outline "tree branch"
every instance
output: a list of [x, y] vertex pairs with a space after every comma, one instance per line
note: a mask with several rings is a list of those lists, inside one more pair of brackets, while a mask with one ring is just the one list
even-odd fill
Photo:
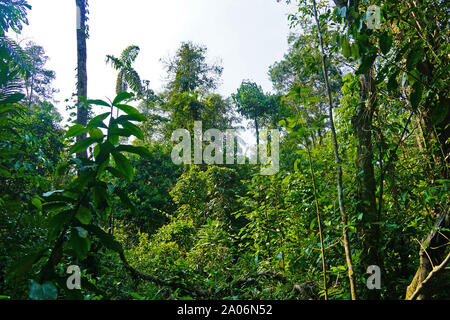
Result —
[[411, 300], [417, 299], [416, 298], [434, 275], [446, 269], [446, 265], [450, 262], [450, 253], [449, 253], [442, 263], [439, 265], [433, 268], [433, 269], [423, 281], [417, 286], [416, 290], [411, 296], [406, 299]]

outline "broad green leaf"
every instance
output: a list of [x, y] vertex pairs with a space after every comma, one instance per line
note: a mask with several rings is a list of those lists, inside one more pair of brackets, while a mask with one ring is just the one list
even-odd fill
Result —
[[107, 128], [107, 127], [103, 122], [109, 115], [110, 117], [110, 112], [108, 112], [99, 115], [90, 120], [89, 124], [88, 122], [88, 127]]
[[375, 53], [370, 53], [364, 56], [363, 55], [362, 61], [356, 73], [357, 74], [367, 74], [375, 61], [376, 57], [377, 59], [377, 54]]
[[342, 44], [342, 54], [347, 58], [351, 57], [352, 54], [350, 45], [349, 41], [347, 37], [344, 37]]
[[145, 116], [144, 116], [135, 108], [131, 106], [122, 104], [117, 104], [119, 105], [115, 105], [115, 107], [121, 110], [127, 114], [127, 115], [134, 116], [138, 117], [143, 116], [145, 120]]
[[117, 103], [118, 104], [126, 100], [127, 100], [131, 99], [134, 95], [134, 94], [126, 92], [122, 92], [117, 95], [113, 102], [113, 105], [117, 107]]
[[103, 244], [107, 248], [114, 251], [119, 253], [123, 252], [123, 249], [119, 242], [115, 240], [113, 235], [107, 233], [98, 227], [93, 225], [89, 225], [85, 227], [89, 232], [91, 234], [99, 238], [99, 239]]
[[133, 167], [132, 167], [130, 162], [124, 155], [119, 152], [113, 152], [112, 154], [114, 158], [116, 165], [117, 170], [118, 170], [123, 173], [129, 182], [133, 181], [134, 172]]
[[392, 46], [393, 40], [392, 36], [391, 36], [386, 32], [384, 32], [380, 37], [380, 47], [381, 51], [383, 54], [387, 54], [390, 50]]
[[35, 206], [38, 210], [42, 210], [42, 204], [41, 200], [37, 197], [33, 197], [31, 201], [32, 205]]
[[67, 138], [78, 136], [89, 131], [90, 130], [86, 128], [82, 125], [78, 124], [75, 125], [70, 127], [67, 132], [65, 136]]
[[91, 211], [87, 208], [81, 205], [76, 214], [76, 218], [83, 224], [89, 224], [92, 219], [92, 215]]
[[434, 125], [438, 125], [444, 121], [449, 111], [449, 105], [444, 102], [440, 102], [437, 107], [433, 110], [432, 119], [433, 126]]
[[133, 135], [132, 131], [128, 130], [129, 129], [116, 128], [112, 128], [109, 133], [110, 140], [111, 139], [115, 137], [129, 137]]
[[89, 105], [93, 104], [94, 105], [98, 105], [103, 106], [110, 107], [112, 106], [108, 103], [102, 100], [90, 100], [86, 101], [86, 104]]
[[359, 48], [356, 42], [355, 42], [351, 44], [351, 50], [352, 56], [355, 60], [359, 59], [360, 55], [359, 57]]
[[394, 92], [398, 89], [399, 85], [397, 80], [398, 72], [395, 73], [390, 75], [389, 78], [387, 85], [388, 90], [392, 92]]
[[100, 210], [103, 210], [109, 207], [110, 201], [110, 200], [109, 196], [105, 187], [101, 186], [93, 186], [91, 190], [93, 196], [94, 202], [95, 207]]
[[106, 141], [106, 142], [100, 145], [99, 146], [99, 151], [95, 158], [96, 163], [100, 164], [109, 159], [111, 153], [114, 149], [114, 146], [108, 141]]
[[122, 115], [115, 119], [115, 122], [120, 124], [125, 121], [135, 121], [139, 122], [146, 121], [147, 119], [144, 115], [140, 113], [141, 114], [126, 115]]
[[414, 48], [413, 47], [407, 57], [406, 66], [408, 71], [412, 71], [417, 65], [418, 63], [422, 58], [424, 54], [424, 52], [423, 48], [416, 45]]
[[63, 227], [71, 221], [73, 217], [73, 210], [66, 210], [56, 215], [51, 218], [49, 223], [48, 228], [49, 233], [48, 234], [50, 239], [52, 240], [56, 239], [56, 238], [59, 233], [63, 228]]
[[410, 96], [410, 99], [411, 105], [413, 109], [417, 109], [422, 99], [423, 87], [421, 83], [420, 82], [416, 82], [413, 86], [413, 91]]
[[122, 152], [122, 151], [131, 153], [136, 154], [144, 158], [148, 158], [151, 157], [151, 153], [149, 152], [147, 148], [141, 146], [139, 147], [128, 145], [121, 145], [116, 148], [116, 151]]
[[70, 243], [72, 248], [75, 252], [78, 258], [82, 259], [86, 258], [90, 249], [90, 242], [89, 238], [85, 237], [81, 237], [79, 234], [79, 230], [75, 229], [77, 228], [72, 228], [71, 232]]
[[134, 124], [133, 124], [130, 122], [123, 122], [122, 125], [125, 129], [129, 130], [135, 137], [141, 140], [144, 140], [144, 135], [139, 127]]
[[98, 139], [102, 139], [104, 136], [103, 132], [99, 129], [94, 127], [94, 128], [89, 129], [89, 135], [91, 138]]
[[6, 113], [7, 112], [14, 108], [14, 105], [10, 104], [6, 105], [1, 105], [0, 108], [0, 114]]
[[95, 139], [91, 137], [87, 138], [86, 138], [79, 142], [75, 144], [71, 147], [69, 152], [72, 154], [74, 154], [79, 153], [84, 151], [92, 145], [98, 142], [98, 139]]

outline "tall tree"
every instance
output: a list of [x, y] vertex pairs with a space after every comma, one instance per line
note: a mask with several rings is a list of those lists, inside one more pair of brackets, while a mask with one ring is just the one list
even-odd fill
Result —
[[195, 44], [191, 42], [184, 42], [177, 51], [175, 56], [163, 61], [168, 73], [168, 79], [169, 81], [167, 86], [170, 92], [171, 91], [180, 93], [190, 91], [197, 91], [206, 92], [217, 88], [219, 79], [223, 71], [223, 67], [218, 64], [209, 64], [206, 60], [207, 48], [203, 46]]
[[232, 94], [232, 98], [238, 112], [244, 117], [253, 121], [256, 132], [257, 150], [257, 159], [259, 154], [259, 147], [260, 143], [259, 134], [261, 126], [268, 119], [270, 115], [274, 114], [277, 106], [276, 100], [271, 96], [265, 94], [260, 86], [253, 82], [249, 81], [243, 81], [240, 87], [235, 94]]
[[43, 101], [50, 101], [53, 99], [53, 95], [57, 90], [51, 87], [51, 83], [55, 78], [55, 72], [51, 70], [46, 69], [45, 65], [48, 60], [48, 56], [45, 55], [45, 51], [43, 47], [30, 42], [26, 45], [25, 52], [28, 57], [30, 65], [30, 75], [25, 79], [26, 101], [29, 107], [31, 107], [33, 103], [36, 104]]
[[[77, 124], [87, 125], [88, 119], [88, 110], [85, 102], [87, 98], [87, 48], [86, 41], [88, 37], [87, 14], [88, 0], [75, 0], [77, 9], [77, 28], [76, 32], [77, 42]], [[76, 155], [80, 158], [87, 158], [87, 150], [86, 150]], [[78, 142], [86, 138], [86, 132], [76, 137]]]

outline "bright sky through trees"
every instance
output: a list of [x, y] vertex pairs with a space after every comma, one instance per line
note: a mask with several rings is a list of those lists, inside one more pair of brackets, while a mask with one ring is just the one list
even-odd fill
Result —
[[[110, 54], [119, 55], [123, 49], [129, 45], [135, 44], [140, 46], [141, 52], [135, 65], [142, 78], [150, 80], [152, 89], [159, 91], [164, 83], [164, 69], [160, 59], [174, 54], [182, 41], [190, 41], [205, 45], [208, 49], [208, 56], [212, 61], [221, 60], [224, 67], [222, 83], [218, 91], [228, 97], [238, 87], [243, 79], [250, 79], [260, 84], [266, 92], [273, 88], [267, 75], [268, 68], [275, 60], [280, 60], [287, 49], [286, 38], [289, 32], [286, 15], [294, 9], [290, 6], [271, 0], [173, 0], [155, 1], [129, 0], [126, 7], [121, 0], [97, 0], [90, 2], [90, 38], [88, 42], [88, 97], [108, 97], [114, 95], [116, 71], [105, 63], [105, 55]], [[50, 59], [48, 67], [56, 71], [55, 85], [60, 91], [56, 98], [60, 101], [59, 110], [64, 113], [64, 99], [69, 98], [75, 89], [74, 82], [76, 63], [75, 20], [76, 10], [74, 1], [48, 0], [29, 0], [33, 8], [29, 13], [29, 26], [25, 27], [21, 37], [24, 41], [31, 40], [43, 46]]]

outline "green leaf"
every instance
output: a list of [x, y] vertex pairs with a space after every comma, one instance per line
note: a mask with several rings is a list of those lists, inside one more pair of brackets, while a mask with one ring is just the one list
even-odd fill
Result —
[[133, 124], [130, 122], [123, 122], [122, 125], [125, 129], [129, 130], [135, 137], [141, 140], [144, 140], [144, 135], [139, 127], [134, 124]]
[[358, 46], [356, 42], [354, 42], [353, 44], [352, 42], [351, 49], [352, 57], [356, 60], [357, 58], [358, 60], [360, 56], [359, 55], [359, 50]]
[[66, 210], [56, 215], [51, 218], [48, 227], [48, 235], [51, 240], [57, 239], [56, 238], [58, 234], [61, 230], [62, 230], [64, 226], [70, 222], [73, 217], [73, 210]]
[[395, 73], [390, 75], [388, 81], [387, 86], [388, 90], [392, 92], [396, 92], [399, 86], [397, 79], [398, 73], [398, 72]]
[[376, 58], [377, 58], [377, 54], [375, 53], [370, 53], [364, 56], [363, 55], [362, 61], [356, 73], [357, 74], [367, 74], [374, 63]]
[[422, 99], [423, 87], [421, 83], [420, 82], [416, 82], [413, 86], [413, 91], [410, 96], [410, 99], [411, 105], [413, 109], [417, 109]]
[[110, 234], [107, 233], [98, 227], [93, 225], [89, 225], [85, 227], [90, 233], [91, 234], [99, 238], [99, 239], [103, 244], [105, 247], [109, 249], [119, 253], [123, 252], [123, 249], [119, 242], [115, 240], [114, 236]]
[[112, 154], [116, 163], [116, 169], [123, 173], [130, 183], [133, 179], [134, 175], [134, 171], [129, 160], [122, 154], [119, 152], [113, 152]]
[[31, 201], [32, 205], [35, 206], [38, 210], [42, 210], [42, 204], [41, 200], [37, 197], [33, 197]]
[[121, 145], [116, 148], [116, 151], [123, 152], [127, 152], [131, 153], [136, 154], [144, 158], [149, 158], [151, 157], [151, 153], [149, 152], [147, 148], [141, 146], [139, 147], [128, 145]]
[[112, 106], [108, 103], [102, 100], [90, 100], [86, 101], [86, 104], [89, 105], [93, 104], [94, 105], [99, 105], [109, 107], [110, 107]]
[[114, 146], [108, 141], [106, 141], [106, 142], [100, 145], [99, 146], [99, 151], [95, 158], [96, 163], [100, 164], [109, 159], [111, 153], [114, 149]]
[[78, 124], [77, 125], [71, 126], [68, 130], [65, 136], [67, 138], [78, 136], [89, 131], [90, 130], [86, 128], [82, 125]]
[[117, 106], [115, 107], [121, 110], [127, 114], [127, 115], [139, 117], [144, 117], [145, 120], [145, 116], [141, 114], [138, 110], [133, 107], [128, 105], [119, 104], [114, 106]]
[[2, 100], [1, 103], [4, 104], [14, 104], [22, 100], [25, 96], [24, 94], [20, 93], [15, 93], [10, 95], [6, 97], [8, 98]]
[[41, 285], [33, 280], [30, 280], [29, 293], [29, 298], [33, 300], [56, 300], [58, 295], [58, 293], [56, 287], [50, 282], [45, 282], [45, 283]]
[[417, 65], [418, 63], [422, 58], [424, 54], [424, 52], [423, 48], [417, 45], [410, 51], [410, 52], [407, 57], [407, 59], [406, 66], [408, 71], [412, 71]]
[[90, 120], [88, 124], [88, 127], [107, 128], [107, 127], [103, 122], [110, 114], [110, 112], [108, 112], [99, 115]]
[[117, 95], [113, 102], [113, 105], [117, 107], [117, 103], [118, 104], [123, 101], [131, 99], [134, 95], [134, 94], [126, 92], [122, 92]]
[[390, 50], [392, 46], [393, 42], [393, 37], [391, 36], [386, 32], [384, 32], [380, 37], [380, 47], [381, 51], [383, 54], [387, 54]]
[[342, 47], [342, 54], [347, 58], [351, 57], [352, 53], [349, 41], [347, 37], [345, 37], [343, 38]]
[[91, 138], [98, 139], [102, 139], [104, 136], [103, 132], [99, 129], [94, 127], [95, 128], [90, 128], [89, 130], [89, 134]]
[[109, 197], [106, 188], [103, 186], [94, 186], [92, 189], [92, 193], [95, 207], [100, 210], [103, 210], [109, 207]]
[[81, 205], [76, 214], [76, 218], [83, 224], [89, 224], [92, 219], [92, 215], [91, 211], [87, 208]]
[[117, 128], [112, 128], [109, 132], [109, 136], [110, 140], [115, 140], [116, 137], [129, 137], [134, 134], [129, 130], [127, 129]]
[[72, 248], [80, 259], [85, 259], [87, 256], [90, 249], [90, 243], [89, 238], [85, 237], [81, 237], [79, 234], [79, 230], [75, 229], [77, 228], [72, 228], [71, 233], [70, 243]]
[[78, 232], [78, 236], [84, 239], [87, 238], [88, 235], [88, 231], [85, 229], [81, 227], [75, 227], [76, 231]]
[[444, 121], [449, 111], [449, 105], [444, 102], [440, 102], [437, 106], [433, 111], [432, 118], [432, 123], [434, 126], [438, 125]]
[[87, 138], [86, 138], [79, 142], [75, 144], [71, 147], [69, 152], [72, 154], [80, 153], [84, 151], [90, 146], [93, 144], [98, 142], [98, 139], [95, 139], [91, 137]]
[[143, 114], [139, 113], [140, 114], [126, 115], [122, 115], [115, 119], [115, 122], [120, 124], [121, 123], [125, 121], [133, 121], [142, 122], [147, 120], [147, 119]]

